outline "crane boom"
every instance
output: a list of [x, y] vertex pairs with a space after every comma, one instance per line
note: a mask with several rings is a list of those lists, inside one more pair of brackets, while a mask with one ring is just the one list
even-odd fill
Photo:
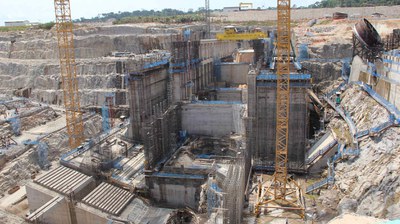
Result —
[[73, 25], [71, 17], [70, 2], [69, 0], [54, 0], [56, 23], [57, 38], [58, 42], [61, 77], [62, 82], [64, 102], [66, 114], [66, 125], [69, 138], [69, 144], [71, 148], [75, 148], [81, 144], [84, 138], [83, 133], [83, 123], [80, 105], [78, 85], [76, 74], [76, 69], [74, 45], [73, 34]]

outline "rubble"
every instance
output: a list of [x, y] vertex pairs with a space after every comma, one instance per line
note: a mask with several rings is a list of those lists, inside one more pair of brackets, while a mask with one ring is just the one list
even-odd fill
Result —
[[[325, 205], [341, 214], [345, 212], [356, 212], [357, 214], [371, 216], [378, 218], [388, 219], [399, 218], [399, 214], [396, 210], [400, 205], [400, 180], [397, 172], [400, 168], [400, 159], [398, 156], [400, 152], [400, 127], [391, 127], [376, 137], [370, 137], [364, 138], [359, 141], [359, 145], [361, 152], [358, 158], [350, 159], [346, 161], [338, 163], [335, 169], [335, 188], [328, 191], [322, 191], [319, 200]], [[350, 114], [359, 131], [371, 128], [388, 120], [389, 116], [388, 111], [365, 92], [361, 90], [358, 86], [352, 85], [341, 95], [343, 96], [341, 104], [345, 110]], [[331, 121], [329, 128], [335, 133], [340, 141], [345, 141], [349, 144], [348, 128], [346, 123], [340, 119], [336, 118]], [[336, 192], [337, 198], [330, 198], [332, 191]]]

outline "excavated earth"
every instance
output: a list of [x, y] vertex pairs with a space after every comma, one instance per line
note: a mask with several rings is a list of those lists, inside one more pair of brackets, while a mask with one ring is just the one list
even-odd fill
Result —
[[[365, 137], [359, 141], [359, 146], [361, 151], [359, 157], [347, 159], [338, 163], [335, 168], [335, 185], [327, 190], [322, 190], [317, 200], [321, 206], [318, 212], [318, 220], [323, 222], [341, 214], [350, 213], [355, 213], [359, 215], [364, 215], [382, 219], [400, 219], [400, 179], [398, 175], [400, 168], [400, 127], [392, 127], [385, 130], [375, 137]], [[365, 130], [374, 127], [387, 121], [389, 117], [388, 111], [365, 92], [360, 89], [357, 85], [353, 85], [343, 93], [343, 99], [341, 104], [346, 112], [348, 111], [358, 130]], [[331, 121], [329, 127], [336, 135], [339, 142], [346, 143], [350, 143], [351, 138], [348, 129], [347, 123], [340, 118], [336, 118]]]

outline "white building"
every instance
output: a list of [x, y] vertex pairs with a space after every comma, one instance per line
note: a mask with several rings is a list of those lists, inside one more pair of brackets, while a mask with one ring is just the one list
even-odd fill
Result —
[[224, 7], [223, 10], [223, 12], [235, 12], [240, 11], [240, 7]]
[[5, 22], [5, 26], [11, 27], [20, 26], [25, 26], [30, 24], [31, 23], [27, 20], [23, 20], [25, 21], [7, 21]]

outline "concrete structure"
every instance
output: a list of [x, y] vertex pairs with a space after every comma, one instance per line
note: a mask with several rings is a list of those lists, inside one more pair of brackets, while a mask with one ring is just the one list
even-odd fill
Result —
[[[241, 213], [237, 211], [242, 209], [241, 204], [244, 198], [242, 197], [245, 186], [245, 179], [250, 167], [245, 165], [244, 157], [248, 158], [246, 154], [244, 143], [245, 141], [241, 135], [231, 135], [233, 136], [217, 137], [193, 136], [172, 155], [163, 165], [161, 171], [148, 172], [146, 176], [146, 183], [149, 188], [152, 199], [158, 204], [169, 207], [180, 208], [189, 207], [194, 210], [203, 209], [225, 209], [230, 211], [223, 217], [228, 217], [231, 213], [239, 216], [238, 220], [241, 220]], [[229, 200], [226, 198], [222, 208], [222, 198], [217, 199], [211, 195], [207, 195], [211, 185], [222, 194], [230, 195]], [[205, 185], [207, 181], [215, 183]]]
[[354, 57], [351, 70], [350, 81], [360, 81], [365, 83], [371, 86], [374, 91], [394, 105], [399, 108], [400, 106], [400, 66], [399, 68], [400, 60], [400, 55], [398, 50], [393, 50], [393, 51], [384, 53], [382, 57], [384, 61], [376, 61], [374, 64], [365, 62], [360, 58], [358, 56]]
[[184, 100], [190, 100], [195, 95], [215, 81], [213, 77], [214, 67], [217, 59], [229, 56], [236, 47], [235, 43], [228, 41], [206, 40], [199, 41], [195, 32], [190, 37], [192, 42], [184, 41], [176, 41], [172, 43], [172, 50], [171, 52], [174, 56], [170, 64], [162, 57], [159, 61], [155, 61], [147, 65], [141, 67], [140, 64], [126, 62], [123, 66], [125, 73], [129, 74], [128, 78], [130, 114], [131, 125], [129, 137], [136, 141], [143, 141], [143, 132], [145, 124], [151, 123], [151, 118], [164, 111], [172, 104], [180, 102]]
[[32, 222], [51, 223], [69, 224], [73, 222], [71, 220], [70, 217], [70, 211], [67, 205], [67, 202], [64, 196], [55, 196], [42, 206], [30, 214], [27, 219]]
[[28, 184], [26, 187], [27, 196], [31, 213], [28, 218], [31, 221], [37, 221], [47, 223], [55, 223], [68, 224], [73, 223], [71, 220], [73, 211], [70, 207], [73, 200], [80, 200], [95, 187], [95, 182], [94, 178], [83, 174], [69, 168], [61, 167], [55, 169], [34, 181], [34, 183]]
[[216, 91], [216, 99], [217, 101], [234, 102], [241, 102], [245, 104], [247, 104], [247, 88], [217, 88]]
[[247, 83], [247, 76], [249, 69], [249, 63], [243, 62], [245, 63], [222, 63], [217, 65], [216, 78], [218, 82], [223, 82], [227, 83], [222, 87], [234, 87], [240, 85], [238, 84], [243, 84]]
[[142, 134], [143, 127], [150, 117], [156, 115], [155, 106], [160, 107], [161, 112], [168, 107], [167, 96], [168, 68], [164, 66], [153, 69], [149, 71], [141, 73], [131, 73], [129, 79], [129, 88], [130, 92], [129, 96], [130, 102], [130, 119], [132, 125], [130, 131], [132, 131], [131, 137], [136, 141], [141, 141], [143, 133]]
[[[134, 195], [128, 191], [107, 183], [101, 183], [96, 189], [94, 178], [88, 176], [66, 167], [60, 167], [39, 178], [33, 183], [28, 184], [26, 188], [30, 212], [28, 219], [32, 222], [54, 223], [67, 224], [76, 223], [78, 224], [105, 223], [110, 220], [110, 215], [119, 216], [133, 199]], [[112, 223], [124, 223], [116, 220]]]
[[240, 50], [236, 53], [234, 62], [239, 63], [243, 63], [254, 64], [254, 59], [255, 53], [254, 49], [249, 49], [245, 50]]
[[[27, 187], [27, 192], [28, 200], [31, 201], [30, 206], [33, 206], [29, 209], [33, 210], [37, 209], [39, 205], [40, 206], [44, 204], [39, 202], [39, 198], [46, 198], [47, 191], [41, 191], [42, 187], [35, 187], [38, 185], [62, 195], [66, 196], [73, 195], [75, 199], [81, 199], [89, 192], [95, 187], [95, 182], [93, 177], [88, 176], [66, 167], [62, 166], [56, 169], [55, 169], [43, 176], [34, 181], [34, 184], [30, 185], [30, 187]], [[54, 195], [50, 195], [51, 198]]]
[[232, 133], [235, 133], [243, 135], [245, 134], [244, 122], [243, 120], [246, 115], [246, 106], [240, 102], [232, 103], [220, 101], [202, 101], [184, 105], [182, 107], [182, 129], [187, 131], [190, 135], [223, 136], [228, 136]]
[[[253, 70], [248, 77], [248, 114], [249, 118], [248, 131], [250, 136], [248, 146], [252, 152], [254, 162], [253, 166], [260, 169], [273, 169], [275, 160], [275, 141], [276, 123], [275, 119], [276, 109], [276, 75], [262, 70], [258, 75]], [[290, 110], [289, 121], [288, 169], [293, 171], [302, 172], [306, 171], [305, 161], [306, 143], [306, 138], [308, 138], [309, 120], [309, 112], [306, 94], [306, 90], [311, 87], [310, 82], [312, 76], [301, 74], [293, 74], [291, 78]]]
[[107, 213], [115, 215], [119, 215], [129, 202], [133, 199], [133, 195], [128, 191], [122, 189], [107, 183], [101, 183], [98, 187], [88, 194], [86, 197], [82, 199], [82, 203], [83, 203]]

